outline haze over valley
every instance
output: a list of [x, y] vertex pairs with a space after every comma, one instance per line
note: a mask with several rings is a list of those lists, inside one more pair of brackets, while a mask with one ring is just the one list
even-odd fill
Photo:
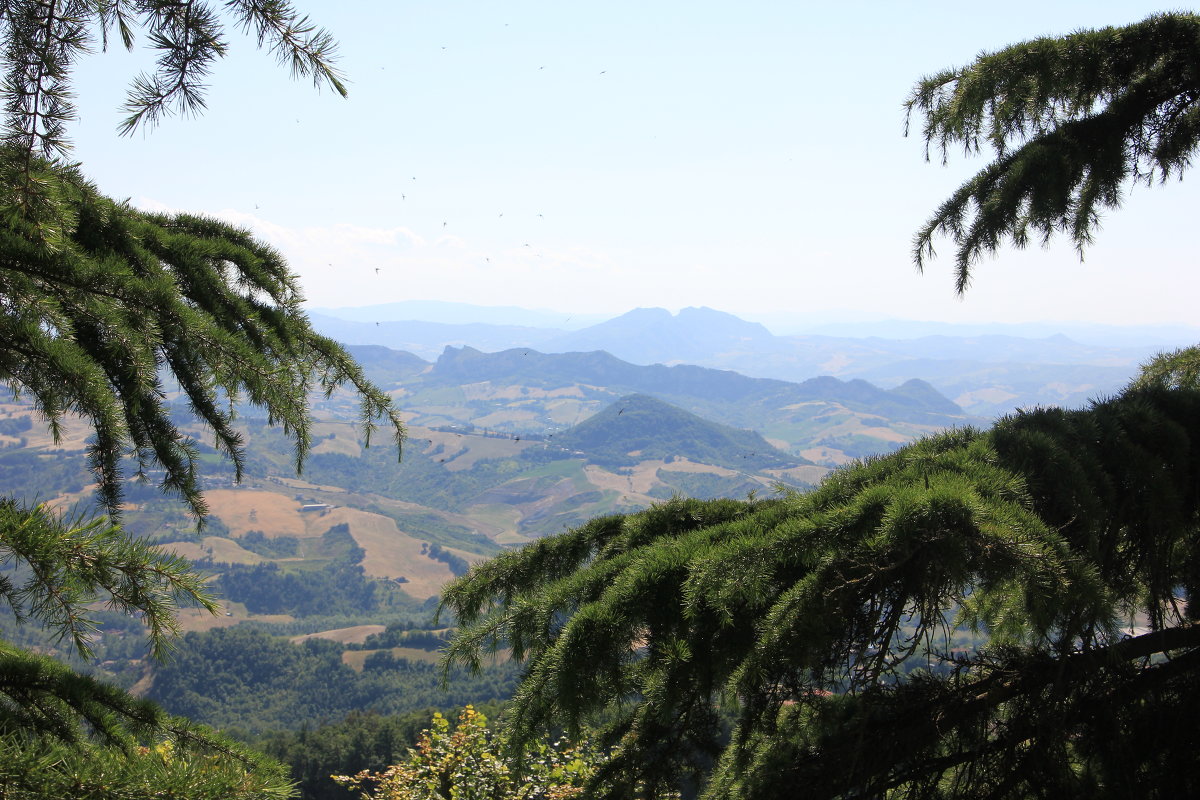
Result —
[[[1039, 405], [1078, 406], [1120, 390], [1150, 354], [1197, 336], [1194, 329], [1098, 327], [1082, 330], [1092, 341], [1078, 341], [1048, 326], [1011, 327], [1002, 333], [900, 322], [860, 324], [866, 336], [847, 323], [828, 333], [773, 334], [765, 325], [708, 308], [637, 309], [611, 319], [581, 318], [559, 312], [414, 302], [310, 312], [317, 329], [346, 343], [369, 377], [397, 400], [409, 427], [401, 463], [384, 446], [365, 448], [355, 425], [357, 408], [350, 396], [314, 397], [317, 440], [302, 475], [297, 476], [284, 440], [249, 411], [241, 424], [253, 454], [244, 484], [234, 486], [228, 465], [212, 452], [206, 478], [213, 523], [201, 533], [173, 503], [144, 488], [130, 487], [129, 529], [201, 562], [295, 566], [329, 557], [317, 543], [330, 527], [344, 526], [366, 577], [390, 580], [404, 594], [423, 603], [469, 563], [606, 514], [635, 510], [674, 496], [733, 497], [813, 487], [830, 469], [900, 447], [918, 437], [958, 426], [987, 427], [997, 415]], [[79, 429], [55, 447], [25, 405], [10, 402], [0, 418], [0, 478], [13, 488], [60, 503], [85, 502], [90, 492]], [[263, 615], [231, 596], [230, 615], [205, 624], [227, 625]], [[296, 538], [301, 544], [272, 553], [255, 539]], [[904, 332], [937, 332], [903, 339]]]
[[545, 353], [603, 351], [633, 364], [686, 364], [731, 370], [747, 376], [799, 382], [820, 376], [865, 380], [887, 389], [913, 378], [924, 380], [972, 415], [989, 418], [1021, 408], [1047, 404], [1079, 408], [1090, 399], [1107, 396], [1125, 385], [1143, 362], [1156, 353], [1195, 342], [1200, 329], [1183, 326], [1126, 326], [1072, 323], [976, 324], [928, 323], [899, 320], [849, 323], [805, 323], [805, 315], [771, 315], [773, 326], [809, 331], [777, 336], [763, 324], [709, 308], [685, 308], [674, 314], [660, 308], [639, 308], [609, 319], [566, 313], [448, 303], [411, 302], [338, 309], [313, 308], [309, 314], [316, 328], [351, 345], [374, 344], [407, 351], [432, 362], [448, 347], [467, 346], [487, 352], [526, 347]]

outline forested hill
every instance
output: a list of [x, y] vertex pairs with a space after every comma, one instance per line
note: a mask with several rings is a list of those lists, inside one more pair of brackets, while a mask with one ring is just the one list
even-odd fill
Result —
[[961, 409], [922, 380], [908, 382], [923, 388], [921, 392], [882, 389], [862, 380], [843, 381], [829, 376], [817, 377], [798, 383], [773, 379], [747, 377], [734, 371], [681, 364], [640, 366], [619, 359], [604, 351], [578, 353], [548, 354], [527, 348], [517, 348], [488, 354], [465, 346], [447, 347], [428, 375], [430, 380], [455, 383], [473, 380], [505, 381], [518, 378], [545, 386], [577, 382], [669, 398], [689, 398], [736, 404], [776, 404], [816, 400], [852, 402], [888, 415], [961, 414]]
[[888, 419], [913, 423], [946, 426], [961, 423], [966, 415], [962, 409], [924, 381], [915, 378], [889, 391], [859, 379], [845, 381], [829, 376], [816, 377], [799, 383], [773, 379], [748, 377], [733, 371], [681, 364], [640, 366], [623, 361], [606, 352], [548, 354], [529, 348], [517, 348], [489, 354], [468, 346], [448, 347], [432, 365], [408, 353], [402, 354], [375, 346], [355, 346], [349, 348], [373, 380], [417, 392], [423, 387], [448, 387], [483, 382], [550, 389], [578, 385], [605, 389], [614, 398], [630, 394], [649, 394], [703, 416], [743, 427], [759, 427], [764, 413], [793, 404], [817, 402], [836, 403]]
[[631, 395], [621, 399], [587, 420], [555, 437], [554, 442], [560, 446], [589, 453], [591, 460], [615, 466], [632, 465], [646, 459], [672, 459], [680, 457], [699, 463], [712, 464], [736, 470], [784, 469], [813, 463], [801, 457], [790, 456], [769, 444], [758, 433], [714, 423], [647, 395]]

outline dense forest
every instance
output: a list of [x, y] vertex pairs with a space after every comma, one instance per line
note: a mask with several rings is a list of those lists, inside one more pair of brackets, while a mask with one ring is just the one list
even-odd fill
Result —
[[[310, 559], [302, 571], [284, 571], [277, 563], [265, 562], [252, 566], [198, 561], [195, 566], [218, 572], [213, 584], [226, 599], [244, 604], [254, 614], [289, 614], [301, 617], [321, 615], [361, 615], [378, 610], [382, 605], [403, 604], [407, 599], [383, 582], [367, 578], [360, 564], [364, 553], [352, 537], [346, 524], [330, 527], [320, 539], [316, 559]], [[294, 550], [296, 539], [267, 539], [261, 536], [252, 538], [252, 546], [276, 552]]]
[[173, 661], [155, 668], [147, 696], [174, 713], [226, 730], [252, 735], [298, 729], [338, 720], [355, 710], [392, 714], [433, 707], [443, 708], [510, 698], [519, 672], [515, 664], [504, 660], [476, 675], [456, 668], [448, 677], [444, 688], [435, 657], [420, 660], [393, 655], [390, 649], [369, 650], [358, 671], [342, 660], [347, 648], [338, 642], [309, 637], [298, 644], [246, 626], [186, 634]]

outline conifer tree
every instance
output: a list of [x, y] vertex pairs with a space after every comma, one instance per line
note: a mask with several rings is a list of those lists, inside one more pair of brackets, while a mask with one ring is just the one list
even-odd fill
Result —
[[[14, 0], [0, 4], [0, 67], [5, 114], [0, 145], [0, 378], [12, 392], [31, 401], [57, 438], [64, 424], [81, 419], [95, 431], [87, 452], [105, 517], [68, 517], [17, 498], [0, 498], [1, 604], [19, 620], [41, 624], [85, 657], [94, 628], [89, 611], [100, 604], [144, 618], [153, 654], [163, 655], [175, 630], [174, 612], [185, 603], [215, 611], [215, 603], [188, 563], [131, 540], [119, 527], [122, 482], [130, 477], [152, 480], [204, 519], [196, 443], [177, 426], [171, 407], [179, 403], [204, 425], [241, 478], [245, 451], [234, 421], [239, 405], [258, 406], [293, 439], [298, 469], [310, 445], [309, 395], [347, 386], [361, 398], [364, 437], [382, 423], [400, 445], [404, 430], [388, 396], [372, 385], [342, 347], [313, 331], [300, 307], [300, 290], [281, 256], [239, 228], [200, 216], [149, 214], [105, 197], [64, 159], [70, 147], [65, 133], [73, 116], [70, 79], [76, 59], [97, 42], [106, 47], [111, 33], [131, 48], [141, 27], [159, 58], [156, 72], [133, 80], [122, 128], [127, 132], [174, 112], [189, 113], [203, 108], [206, 70], [226, 51], [223, 18], [245, 29], [295, 73], [346, 93], [334, 64], [332, 39], [285, 3], [233, 0], [216, 7], [200, 0]], [[55, 661], [0, 643], [0, 797], [275, 797], [291, 793], [279, 766], [122, 692], [73, 673]]]
[[1131, 185], [1178, 178], [1189, 165], [1200, 141], [1200, 15], [1172, 13], [1155, 15], [1139, 23], [1030, 40], [981, 57], [966, 67], [947, 70], [921, 80], [906, 103], [909, 115], [921, 116], [927, 158], [934, 151], [947, 160], [951, 149], [959, 146], [968, 156], [990, 148], [996, 157], [944, 201], [914, 238], [914, 257], [919, 268], [934, 254], [934, 239], [946, 235], [954, 242], [958, 292], [965, 291], [979, 259], [1007, 243], [1022, 248], [1032, 241], [1045, 242], [1058, 232], [1069, 235], [1081, 255], [1092, 239], [1104, 209], [1117, 209]]
[[[1193, 355], [1161, 357], [1122, 395], [1078, 411], [1047, 409], [1015, 414], [986, 431], [951, 431], [836, 471], [811, 493], [742, 502], [675, 499], [640, 513], [602, 518], [479, 565], [444, 591], [443, 604], [463, 626], [445, 661], [475, 665], [490, 652], [505, 647], [526, 665], [508, 734], [515, 748], [554, 724], [573, 730], [599, 720], [619, 752], [592, 781], [598, 797], [649, 797], [690, 780], [701, 784], [703, 798], [1185, 797], [1200, 794], [1200, 459], [1200, 401]], [[1171, 178], [1187, 166], [1200, 134], [1200, 17], [1168, 13], [1135, 25], [1022, 43], [921, 82], [909, 102], [931, 147], [993, 148], [997, 158], [947, 200], [915, 238], [918, 265], [931, 256], [934, 237], [947, 234], [957, 246], [958, 290], [963, 292], [982, 253], [1063, 231], [1085, 247], [1103, 208], [1116, 206], [1129, 181]]]

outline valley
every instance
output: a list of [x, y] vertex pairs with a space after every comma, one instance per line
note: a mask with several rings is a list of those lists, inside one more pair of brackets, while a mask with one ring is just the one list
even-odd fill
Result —
[[[242, 482], [182, 406], [172, 418], [197, 444], [209, 514], [203, 527], [155, 488], [156, 472], [126, 486], [123, 524], [131, 534], [194, 562], [221, 599], [219, 614], [181, 610], [183, 660], [154, 667], [140, 656], [138, 630], [110, 619], [100, 632], [95, 663], [81, 667], [202, 721], [250, 732], [289, 727], [301, 719], [336, 720], [362, 705], [403, 714], [424, 704], [500, 700], [510, 693], [516, 673], [501, 657], [477, 679], [457, 672], [448, 694], [438, 693], [435, 663], [445, 621], [432, 619], [441, 588], [486, 558], [608, 515], [631, 512], [678, 497], [767, 497], [808, 490], [832, 470], [951, 427], [986, 427], [991, 420], [968, 412], [924, 379], [897, 378], [888, 389], [862, 379], [824, 375], [791, 381], [684, 363], [636, 364], [603, 351], [547, 353], [527, 346], [485, 352], [467, 344], [446, 346], [432, 359], [373, 343], [349, 347], [369, 378], [399, 402], [408, 432], [400, 459], [387, 441], [363, 441], [354, 400], [344, 393], [313, 397], [312, 447], [301, 474], [296, 474], [291, 442], [248, 407], [241, 409], [239, 428], [247, 443], [247, 470]], [[94, 485], [85, 465], [88, 431], [70, 418], [56, 443], [28, 405], [14, 399], [0, 407], [0, 483], [15, 496], [36, 496], [61, 508], [87, 511]], [[964, 371], [961, 378], [974, 394], [1001, 403], [1009, 395]], [[27, 645], [53, 653], [57, 647], [23, 631]]]

